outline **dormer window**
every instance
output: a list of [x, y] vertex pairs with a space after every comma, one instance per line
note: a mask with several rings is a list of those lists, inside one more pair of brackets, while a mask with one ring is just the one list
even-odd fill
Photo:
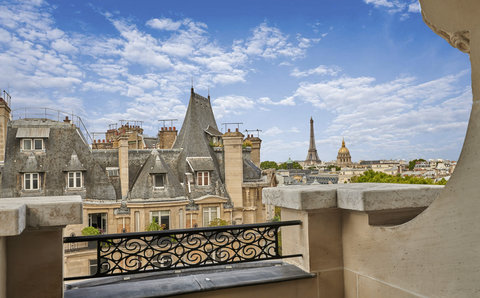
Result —
[[68, 172], [68, 181], [67, 188], [71, 189], [72, 188], [79, 188], [83, 187], [83, 176], [81, 171], [78, 171], [74, 172]]
[[43, 151], [44, 149], [44, 143], [43, 139], [22, 139], [21, 142], [21, 150], [24, 151]]
[[40, 177], [39, 173], [26, 173], [24, 174], [24, 178], [23, 189], [26, 190], [39, 190], [40, 188]]
[[210, 185], [210, 172], [208, 171], [201, 171], [197, 172], [197, 185], [202, 186], [206, 186]]
[[154, 189], [163, 189], [165, 186], [166, 179], [166, 175], [162, 173], [152, 174], [153, 178], [153, 181]]

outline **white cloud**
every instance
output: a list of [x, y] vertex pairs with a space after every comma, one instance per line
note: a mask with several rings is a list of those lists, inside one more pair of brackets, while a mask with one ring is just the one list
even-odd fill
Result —
[[168, 18], [164, 18], [158, 19], [157, 17], [146, 22], [146, 25], [152, 28], [160, 30], [164, 30], [175, 31], [179, 29], [182, 24], [181, 22], [177, 21], [176, 22]]
[[409, 17], [409, 13], [420, 13], [421, 9], [418, 0], [364, 0], [365, 3], [373, 5], [375, 8], [386, 9], [390, 13], [400, 13], [402, 21], [403, 20]]
[[234, 95], [225, 96], [219, 97], [213, 100], [213, 109], [217, 118], [222, 118], [230, 114], [237, 115], [241, 114], [247, 110], [255, 108], [255, 102], [247, 97]]
[[334, 76], [338, 74], [340, 70], [340, 68], [335, 66], [333, 67], [328, 67], [324, 65], [321, 65], [315, 68], [303, 71], [300, 71], [299, 69], [295, 67], [291, 73], [291, 76], [298, 77], [305, 77], [313, 75], [327, 75]]
[[289, 57], [295, 59], [299, 58], [305, 55], [305, 48], [310, 46], [311, 41], [307, 39], [300, 40], [299, 45], [296, 46], [288, 41], [288, 35], [283, 34], [278, 28], [269, 26], [264, 22], [258, 26], [253, 30], [253, 34], [245, 43], [244, 52], [250, 55], [264, 57], [262, 58], [274, 59], [282, 56], [285, 57]]
[[262, 135], [265, 136], [274, 136], [278, 135], [282, 133], [284, 133], [285, 132], [276, 126], [274, 126], [264, 131]]
[[270, 105], [289, 106], [294, 106], [295, 104], [294, 97], [288, 97], [284, 99], [277, 101], [273, 101], [268, 97], [263, 97], [259, 98], [258, 102], [265, 105]]
[[416, 2], [409, 4], [408, 8], [408, 12], [419, 13], [421, 12], [421, 7], [419, 2]]
[[59, 39], [52, 42], [52, 48], [60, 52], [69, 53], [73, 53], [77, 52], [77, 49], [71, 43], [67, 41], [62, 39]]

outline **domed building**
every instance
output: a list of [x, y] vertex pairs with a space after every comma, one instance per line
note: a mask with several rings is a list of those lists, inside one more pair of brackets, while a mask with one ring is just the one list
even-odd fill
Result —
[[349, 152], [348, 148], [346, 148], [344, 139], [342, 139], [342, 147], [339, 149], [337, 157], [337, 166], [343, 167], [344, 166], [348, 166], [352, 164], [350, 152]]

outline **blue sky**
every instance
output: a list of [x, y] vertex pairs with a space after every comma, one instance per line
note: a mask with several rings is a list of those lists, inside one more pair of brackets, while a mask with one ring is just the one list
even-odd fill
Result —
[[241, 129], [262, 129], [262, 160], [305, 159], [308, 149], [310, 116], [314, 118], [317, 151], [321, 160], [335, 160], [343, 136], [354, 160], [433, 158], [458, 159], [465, 133], [471, 105], [470, 70], [468, 55], [453, 48], [423, 23], [418, 2], [410, 0], [300, 1], [54, 1], [0, 1], [0, 88], [8, 90], [12, 96], [12, 110], [27, 107], [51, 107], [80, 115], [91, 132], [105, 131], [110, 123], [123, 119], [142, 120], [146, 134], [154, 135], [159, 126], [158, 119], [177, 118], [176, 127], [181, 126], [188, 101], [192, 76], [196, 92], [206, 96], [209, 88], [218, 125], [224, 122], [243, 122]]

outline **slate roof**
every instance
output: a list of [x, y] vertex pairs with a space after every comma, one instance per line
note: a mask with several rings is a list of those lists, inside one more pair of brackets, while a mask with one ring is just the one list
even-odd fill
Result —
[[186, 159], [188, 164], [193, 172], [198, 171], [213, 171], [215, 166], [214, 165], [213, 159], [210, 157], [187, 157]]
[[37, 161], [37, 159], [34, 153], [33, 152], [28, 155], [27, 159], [24, 164], [21, 168], [20, 171], [21, 173], [38, 172], [44, 172], [44, 171], [39, 165]]
[[62, 170], [67, 172], [76, 171], [86, 171], [86, 169], [80, 161], [75, 151], [73, 151], [69, 162], [65, 167], [65, 168]]
[[215, 128], [209, 125], [204, 131], [208, 134], [212, 136], [221, 137], [223, 134]]
[[172, 148], [183, 148], [186, 157], [211, 156], [211, 152], [208, 139], [205, 134], [205, 130], [210, 127], [218, 131], [218, 128], [215, 120], [210, 101], [209, 99], [194, 93], [193, 87], [192, 89], [188, 107], [182, 127]]

